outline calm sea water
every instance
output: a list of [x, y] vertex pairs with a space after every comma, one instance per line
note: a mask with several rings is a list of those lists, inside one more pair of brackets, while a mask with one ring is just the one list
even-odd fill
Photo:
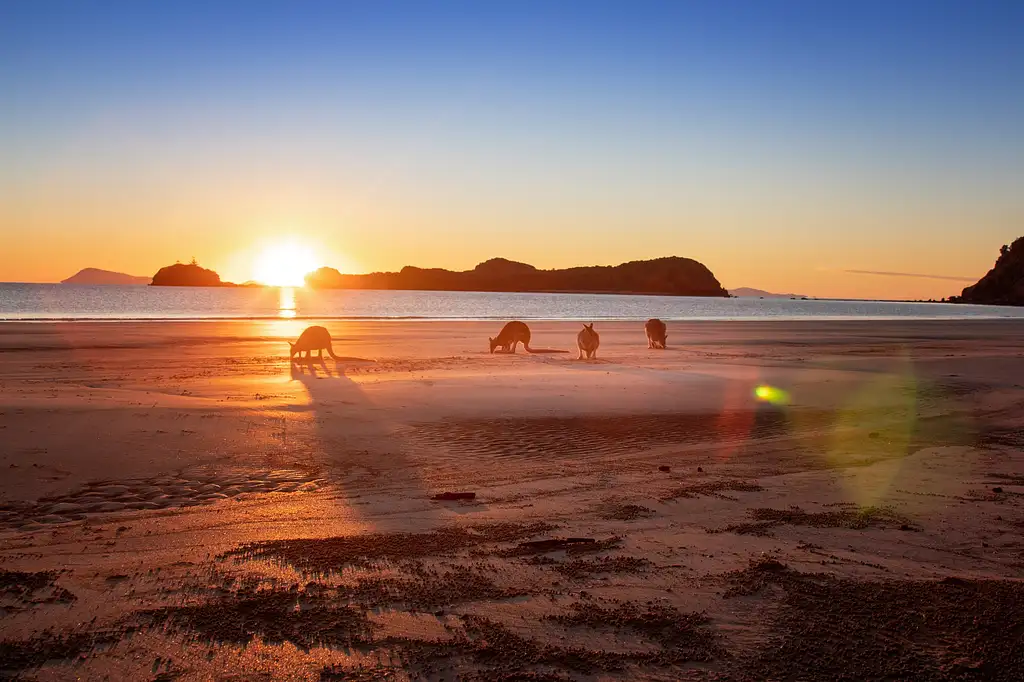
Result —
[[50, 284], [0, 284], [0, 320], [13, 320], [246, 319], [284, 318], [505, 320], [510, 319], [585, 320], [638, 320], [656, 317], [667, 320], [783, 319], [914, 318], [925, 319], [1024, 318], [1024, 309], [1000, 307], [920, 303], [771, 299], [733, 299], [577, 294], [534, 294], [398, 291], [314, 291], [303, 289], [247, 288], [173, 288], [138, 286], [85, 286]]

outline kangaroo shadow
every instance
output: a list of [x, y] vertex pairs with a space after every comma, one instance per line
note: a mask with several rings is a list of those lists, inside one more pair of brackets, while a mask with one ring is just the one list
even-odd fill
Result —
[[342, 491], [353, 515], [378, 531], [386, 532], [423, 530], [436, 526], [441, 509], [430, 499], [433, 493], [424, 479], [422, 470], [409, 457], [411, 446], [402, 435], [401, 426], [393, 411], [374, 403], [356, 378], [359, 369], [374, 361], [357, 358], [344, 358], [331, 363], [314, 359], [290, 362], [291, 379], [302, 383], [309, 397], [316, 445], [320, 451], [318, 457], [328, 471], [330, 481]]

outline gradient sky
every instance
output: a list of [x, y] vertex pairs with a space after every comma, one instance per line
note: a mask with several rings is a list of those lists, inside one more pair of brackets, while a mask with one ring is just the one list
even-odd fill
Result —
[[957, 294], [967, 281], [901, 276], [918, 274], [977, 279], [993, 264], [1001, 245], [1024, 233], [1024, 2], [818, 2], [254, 2], [8, 2], [0, 5], [0, 281], [56, 281], [88, 265], [148, 276], [162, 265], [194, 257], [231, 280], [247, 280], [257, 251], [278, 239], [295, 238], [315, 246], [324, 263], [352, 272], [399, 268], [407, 264], [465, 269], [496, 255], [554, 268], [679, 255], [703, 261], [726, 287], [744, 286], [822, 296], [925, 298]]

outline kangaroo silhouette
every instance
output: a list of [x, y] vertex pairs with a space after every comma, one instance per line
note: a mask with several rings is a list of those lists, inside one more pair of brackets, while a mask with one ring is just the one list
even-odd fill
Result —
[[526, 351], [530, 353], [565, 353], [570, 352], [562, 349], [540, 348], [532, 348], [529, 344], [531, 337], [531, 331], [525, 323], [518, 321], [511, 321], [502, 328], [497, 337], [489, 338], [490, 352], [493, 354], [499, 346], [505, 352], [515, 353], [518, 343], [522, 342]]
[[600, 342], [599, 334], [593, 329], [593, 322], [589, 325], [585, 324], [583, 329], [578, 333], [577, 340], [579, 351], [578, 359], [583, 359], [585, 352], [587, 359], [595, 358]]
[[515, 353], [518, 343], [522, 342], [526, 351], [532, 353], [533, 351], [529, 345], [531, 337], [531, 332], [528, 326], [524, 323], [520, 321], [511, 321], [504, 325], [497, 337], [489, 338], [490, 351], [492, 355], [499, 346], [506, 352], [510, 352]]
[[649, 345], [649, 349], [663, 349], [666, 347], [667, 335], [667, 329], [664, 322], [656, 318], [651, 318], [645, 324], [645, 331]]
[[321, 326], [310, 326], [301, 333], [298, 339], [294, 344], [289, 342], [290, 348], [290, 356], [293, 360], [297, 353], [301, 359], [301, 354], [305, 351], [307, 359], [311, 358], [311, 352], [317, 350], [319, 359], [323, 360], [323, 350], [326, 350], [333, 359], [337, 360], [338, 356], [334, 353], [330, 334], [327, 329]]

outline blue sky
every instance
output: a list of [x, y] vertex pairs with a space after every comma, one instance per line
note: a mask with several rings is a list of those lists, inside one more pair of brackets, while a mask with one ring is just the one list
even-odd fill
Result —
[[[355, 270], [395, 268], [408, 264], [465, 268], [496, 254], [551, 267], [677, 254], [702, 259], [727, 286], [753, 286], [821, 295], [939, 296], [957, 292], [949, 281], [863, 275], [847, 269], [979, 277], [1024, 223], [1024, 2], [579, 2], [519, 3], [277, 2], [34, 2], [0, 3], [0, 211], [0, 229], [15, 239], [7, 258], [0, 253], [0, 279], [58, 279], [77, 257], [134, 273], [193, 254], [170, 253], [184, 240], [205, 262], [229, 271], [244, 269], [246, 235], [266, 240], [285, 230], [323, 245], [324, 253]], [[26, 228], [69, 244], [63, 257], [16, 236]]]

